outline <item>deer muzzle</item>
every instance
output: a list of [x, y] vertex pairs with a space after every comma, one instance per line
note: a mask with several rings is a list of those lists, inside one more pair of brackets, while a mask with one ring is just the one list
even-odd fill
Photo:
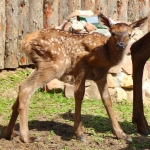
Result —
[[126, 48], [126, 44], [123, 42], [118, 42], [116, 46], [119, 51], [124, 50]]

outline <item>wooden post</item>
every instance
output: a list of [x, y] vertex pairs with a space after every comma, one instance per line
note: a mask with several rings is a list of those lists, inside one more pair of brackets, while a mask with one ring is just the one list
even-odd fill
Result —
[[99, 11], [103, 13], [104, 15], [108, 15], [108, 1], [106, 0], [100, 0], [99, 7]]
[[69, 14], [69, 7], [67, 1], [65, 0], [61, 1], [63, 0], [59, 0], [58, 12], [59, 16], [58, 24], [60, 25], [63, 21], [65, 19], [66, 19]]
[[10, 1], [5, 1], [6, 3], [6, 43], [5, 47], [6, 45], [5, 52], [5, 58], [4, 67], [7, 68], [17, 68], [18, 66], [18, 59], [17, 61], [18, 57], [17, 55], [18, 51], [18, 0], [8, 0]]
[[100, 11], [100, 1], [102, 0], [95, 0], [95, 5], [94, 14], [98, 14]]
[[108, 16], [113, 19], [117, 19], [117, 0], [108, 0], [108, 10], [107, 10], [108, 12]]
[[128, 20], [129, 22], [133, 22], [139, 19], [139, 2], [136, 0], [131, 0], [133, 1], [129, 0], [131, 1], [128, 3], [128, 11], [127, 9], [128, 15]]
[[[149, 5], [149, 0], [142, 0], [144, 1], [139, 1], [139, 19], [144, 18], [142, 17], [148, 16], [149, 12], [149, 8], [150, 10]], [[145, 35], [148, 31], [148, 22], [147, 22], [142, 29]]]
[[44, 15], [43, 13], [44, 17], [44, 28], [47, 28], [53, 26], [58, 26], [58, 1], [60, 0], [45, 0], [44, 3]]
[[127, 22], [128, 20], [127, 16], [128, 4], [128, 0], [119, 0], [121, 1], [118, 0], [117, 3], [117, 18], [118, 20]]
[[[20, 42], [25, 36], [25, 35], [29, 33], [29, 0], [25, 0], [27, 1], [20, 1], [19, 4], [19, 19], [18, 23], [19, 22], [18, 37], [18, 48], [20, 43]], [[25, 52], [20, 51], [20, 50], [19, 48], [18, 55], [18, 61], [20, 66], [23, 65], [27, 65], [29, 64], [27, 56], [23, 53]]]
[[29, 28], [30, 32], [33, 32], [39, 29], [43, 28], [43, 0], [29, 0], [29, 13], [30, 11], [29, 23], [30, 27]]
[[150, 2], [149, 0], [148, 9], [148, 31], [150, 31]]
[[0, 13], [0, 69], [4, 69], [4, 60], [5, 46], [5, 26], [6, 28], [5, 23], [5, 0], [1, 0], [0, 3], [0, 8], [1, 6]]
[[95, 8], [95, 0], [82, 0], [81, 3], [82, 3], [81, 6], [83, 10], [90, 10], [94, 12]]
[[67, 4], [68, 6], [68, 16], [73, 12], [76, 10], [77, 10], [81, 9], [81, 0], [68, 0]]

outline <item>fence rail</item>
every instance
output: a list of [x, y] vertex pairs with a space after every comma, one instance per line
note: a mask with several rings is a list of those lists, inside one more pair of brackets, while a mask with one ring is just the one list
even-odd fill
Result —
[[[69, 14], [77, 9], [86, 10], [91, 10], [95, 13], [98, 13], [100, 11], [114, 19], [118, 19], [120, 20], [132, 22], [138, 19], [150, 14], [149, 12], [150, 6], [150, 0], [131, 0], [133, 1], [127, 0], [0, 0], [0, 58], [0, 69], [11, 68], [16, 68], [23, 65], [28, 65], [31, 63], [25, 55], [19, 49], [19, 44], [26, 34], [32, 32], [41, 28], [46, 28], [52, 25], [56, 26], [60, 24]], [[145, 33], [150, 30], [150, 18], [147, 24], [144, 28]]]

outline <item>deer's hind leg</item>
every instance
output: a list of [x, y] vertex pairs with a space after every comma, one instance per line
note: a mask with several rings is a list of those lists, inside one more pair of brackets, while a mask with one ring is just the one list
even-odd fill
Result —
[[28, 109], [29, 101], [32, 95], [36, 90], [55, 78], [57, 78], [59, 73], [58, 72], [51, 64], [50, 67], [40, 67], [34, 71], [30, 77], [24, 82], [20, 85], [19, 90], [19, 94], [17, 99], [13, 107], [13, 110], [11, 118], [7, 128], [6, 129], [4, 135], [6, 139], [10, 139], [12, 134], [13, 134], [13, 130], [18, 114], [20, 115], [20, 137], [21, 141], [26, 142], [33, 142], [37, 140], [35, 137], [31, 137], [29, 136], [28, 121]]

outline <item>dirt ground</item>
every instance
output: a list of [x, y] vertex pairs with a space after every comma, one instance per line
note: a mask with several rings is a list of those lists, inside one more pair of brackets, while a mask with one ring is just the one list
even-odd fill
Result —
[[[0, 149], [3, 150], [136, 150], [149, 150], [150, 148], [149, 143], [147, 146], [146, 143], [150, 142], [149, 138], [142, 136], [137, 134], [136, 137], [133, 137], [134, 142], [133, 142], [129, 144], [122, 140], [117, 140], [111, 133], [109, 136], [105, 136], [105, 134], [101, 137], [95, 137], [95, 141], [92, 135], [85, 131], [86, 142], [82, 142], [78, 141], [75, 140], [73, 134], [73, 126], [69, 124], [64, 123], [63, 124], [61, 119], [57, 117], [55, 117], [57, 118], [51, 121], [46, 120], [42, 121], [43, 119], [39, 120], [35, 120], [31, 122], [29, 120], [30, 133], [31, 135], [36, 136], [41, 138], [40, 142], [34, 143], [22, 143], [19, 139], [19, 137], [16, 137], [12, 140], [5, 140], [3, 137], [3, 132], [5, 127], [0, 127], [1, 131], [0, 140]], [[145, 145], [143, 148], [136, 148], [137, 145], [134, 145], [134, 143], [138, 143], [140, 144], [144, 143]], [[18, 131], [19, 126], [17, 123], [17, 129]]]
[[[38, 118], [34, 119], [36, 120], [29, 121], [29, 125], [30, 133], [32, 136], [36, 136], [41, 138], [42, 139], [38, 142], [32, 143], [24, 143], [20, 141], [19, 137], [16, 137], [11, 140], [6, 140], [3, 136], [4, 130], [7, 126], [2, 126], [4, 120], [2, 115], [1, 117], [0, 115], [0, 150], [150, 150], [150, 138], [135, 133], [132, 136], [133, 132], [134, 131], [130, 131], [130, 128], [127, 128], [130, 135], [133, 139], [133, 143], [126, 143], [125, 141], [121, 140], [117, 140], [113, 134], [112, 133], [106, 134], [107, 131], [101, 130], [101, 129], [96, 132], [99, 133], [95, 135], [88, 131], [89, 128], [91, 132], [93, 127], [94, 129], [94, 125], [89, 126], [87, 127], [86, 123], [83, 125], [88, 128], [86, 128], [84, 129], [85, 133], [86, 142], [82, 142], [75, 140], [73, 132], [73, 117], [73, 113], [69, 112], [62, 114], [57, 114], [52, 120], [48, 120], [39, 114]], [[99, 116], [96, 116], [95, 121], [98, 119], [107, 124], [110, 123], [108, 117], [107, 118]], [[84, 123], [85, 121], [86, 120], [91, 120], [89, 119], [93, 116], [82, 116], [83, 118], [82, 119]], [[16, 129], [17, 130], [19, 130], [19, 123], [17, 120]], [[128, 123], [129, 126], [133, 125], [132, 123]], [[109, 127], [111, 131], [111, 123]], [[68, 123], [67, 120], [71, 120], [72, 122], [68, 121]], [[100, 124], [102, 124], [101, 121]]]

